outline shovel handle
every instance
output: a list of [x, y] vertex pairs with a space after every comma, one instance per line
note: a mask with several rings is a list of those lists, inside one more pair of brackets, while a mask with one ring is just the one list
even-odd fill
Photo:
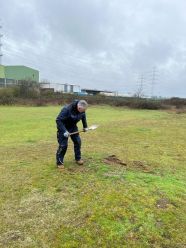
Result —
[[[93, 130], [97, 128], [99, 126], [97, 125], [94, 125], [90, 126], [88, 129], [87, 127], [87, 132], [89, 130]], [[81, 132], [85, 132], [83, 128], [82, 130], [78, 131], [80, 130], [70, 133], [69, 136], [80, 133]]]
[[84, 130], [80, 130], [80, 131], [73, 132], [69, 134], [69, 136], [80, 133], [80, 132], [84, 132]]

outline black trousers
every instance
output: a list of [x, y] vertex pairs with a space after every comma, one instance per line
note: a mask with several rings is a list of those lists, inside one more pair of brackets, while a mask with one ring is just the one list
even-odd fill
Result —
[[[57, 131], [57, 138], [59, 146], [56, 153], [56, 164], [58, 165], [63, 164], [64, 160], [64, 157], [66, 153], [68, 146], [68, 138], [64, 137], [64, 133], [60, 131]], [[75, 160], [80, 160], [81, 158], [81, 139], [79, 135], [80, 134], [75, 134], [71, 136], [70, 137], [74, 144], [74, 150]], [[74, 132], [78, 130], [76, 129], [72, 130], [69, 131]]]

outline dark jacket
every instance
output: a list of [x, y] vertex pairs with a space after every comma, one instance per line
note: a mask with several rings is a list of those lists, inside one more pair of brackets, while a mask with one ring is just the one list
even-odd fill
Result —
[[87, 128], [87, 125], [86, 116], [85, 112], [81, 113], [77, 110], [77, 105], [79, 101], [77, 100], [75, 100], [75, 101], [68, 105], [63, 108], [57, 117], [56, 120], [57, 127], [58, 131], [66, 132], [66, 130], [71, 131], [77, 130], [77, 128], [76, 124], [81, 120], [82, 120], [83, 128]]

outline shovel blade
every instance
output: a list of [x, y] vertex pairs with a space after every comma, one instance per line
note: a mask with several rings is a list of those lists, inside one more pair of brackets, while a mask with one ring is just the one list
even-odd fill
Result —
[[89, 127], [88, 130], [93, 130], [99, 127], [97, 126], [99, 125], [93, 125]]

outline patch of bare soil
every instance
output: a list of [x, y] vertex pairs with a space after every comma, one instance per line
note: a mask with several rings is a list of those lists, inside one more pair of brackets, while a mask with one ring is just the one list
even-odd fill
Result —
[[186, 108], [182, 109], [178, 109], [176, 110], [176, 114], [185, 114], [186, 112]]
[[133, 162], [132, 160], [132, 167], [138, 169], [147, 171], [146, 170], [148, 169], [146, 163], [143, 161], [138, 160], [134, 160]]
[[69, 168], [68, 167], [67, 172], [73, 173], [71, 174], [79, 172], [84, 173], [88, 172], [89, 170], [87, 167], [83, 166], [76, 166], [74, 167]]
[[166, 209], [168, 206], [169, 205], [171, 204], [170, 200], [166, 198], [162, 198], [158, 200], [157, 200], [156, 204], [157, 208]]
[[0, 237], [0, 244], [4, 245], [5, 248], [5, 246], [8, 247], [8, 244], [11, 242], [19, 240], [24, 240], [24, 238], [23, 234], [19, 231], [11, 230], [13, 231], [10, 231], [4, 234]]
[[116, 157], [116, 155], [111, 155], [105, 158], [104, 159], [103, 161], [104, 163], [114, 165], [112, 164], [117, 164], [125, 166], [127, 166], [127, 164]]
[[148, 167], [146, 163], [142, 161], [132, 161], [132, 166], [131, 164], [132, 168], [134, 168], [140, 170], [144, 172], [149, 173], [153, 171]]
[[147, 162], [141, 161], [131, 161], [131, 162], [127, 164], [127, 163], [122, 161], [115, 156], [117, 155], [111, 155], [103, 159], [103, 162], [107, 164], [114, 165], [120, 165], [125, 166], [129, 169], [133, 169], [141, 171], [147, 173], [153, 173], [152, 169], [145, 163]]
[[186, 112], [186, 107], [177, 108], [173, 107], [175, 108], [170, 108], [165, 112], [172, 113], [181, 114], [185, 114]]

